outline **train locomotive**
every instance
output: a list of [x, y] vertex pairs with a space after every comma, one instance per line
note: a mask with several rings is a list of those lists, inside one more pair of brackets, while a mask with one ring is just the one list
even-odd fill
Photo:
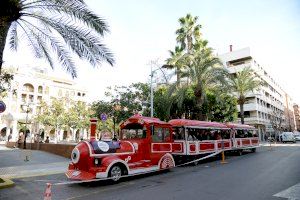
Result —
[[110, 178], [114, 181], [118, 181], [122, 176], [155, 171], [163, 169], [167, 169], [175, 166], [175, 162], [172, 155], [172, 134], [172, 127], [171, 125], [156, 118], [145, 117], [138, 115], [134, 115], [120, 125], [121, 129], [120, 140], [102, 141], [95, 140], [95, 122], [92, 122], [91, 129], [91, 137], [90, 141], [83, 141], [77, 144], [71, 154], [71, 162], [66, 173], [67, 177], [74, 180], [88, 180], [98, 178]]

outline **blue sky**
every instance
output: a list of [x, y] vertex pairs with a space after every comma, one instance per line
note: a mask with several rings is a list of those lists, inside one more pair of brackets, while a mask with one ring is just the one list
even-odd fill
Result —
[[[85, 0], [89, 7], [96, 13], [105, 18], [110, 27], [111, 33], [104, 38], [105, 42], [114, 53], [116, 58], [116, 65], [112, 67], [104, 65], [94, 70], [87, 62], [78, 62], [79, 80], [90, 92], [91, 99], [98, 99], [102, 97], [107, 86], [118, 84], [128, 84], [139, 81], [148, 81], [150, 71], [149, 61], [158, 58], [163, 62], [168, 56], [168, 50], [173, 50], [175, 46], [175, 30], [179, 27], [178, 19], [188, 13], [200, 17], [198, 21], [202, 26], [203, 37], [208, 40], [211, 47], [215, 49], [218, 54], [228, 52], [230, 43], [234, 49], [249, 47], [260, 65], [264, 67], [292, 97], [296, 103], [300, 103], [299, 81], [300, 71], [299, 59], [300, 53], [300, 1], [292, 0], [213, 0], [128, 0], [124, 1], [118, 0]], [[7, 63], [13, 63], [12, 59], [7, 55]], [[58, 70], [54, 73], [65, 75], [62, 71]]]

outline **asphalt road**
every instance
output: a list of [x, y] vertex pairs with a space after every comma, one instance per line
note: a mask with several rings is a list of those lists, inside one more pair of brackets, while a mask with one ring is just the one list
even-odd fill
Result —
[[[220, 164], [220, 160], [214, 160], [207, 162], [203, 162], [197, 166], [186, 166], [172, 169], [170, 172], [156, 173], [126, 179], [117, 184], [110, 184], [106, 181], [89, 184], [53, 185], [51, 190], [52, 194], [52, 199], [76, 199], [102, 200], [106, 199], [117, 200], [127, 200], [140, 199], [145, 200], [176, 199], [180, 200], [199, 199], [237, 200], [246, 199], [256, 200], [260, 199], [264, 200], [273, 199], [300, 199], [300, 145], [295, 146], [287, 146], [273, 147], [272, 150], [266, 147], [262, 147], [255, 153], [247, 153], [242, 156], [227, 156], [228, 164]], [[63, 174], [56, 175], [19, 179], [15, 179], [16, 186], [12, 188], [0, 190], [0, 199], [26, 200], [43, 199], [43, 195], [47, 182], [55, 183], [67, 181]]]

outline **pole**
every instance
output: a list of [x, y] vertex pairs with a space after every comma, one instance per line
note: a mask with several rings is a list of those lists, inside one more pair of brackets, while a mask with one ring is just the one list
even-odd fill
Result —
[[27, 104], [26, 109], [26, 117], [25, 124], [24, 139], [24, 149], [26, 149], [26, 144], [27, 132], [27, 128], [28, 118], [29, 108], [27, 107], [29, 107]]
[[113, 139], [116, 139], [115, 124], [115, 116], [113, 116], [113, 128], [114, 132]]
[[[26, 117], [25, 124], [25, 128], [24, 135], [25, 133], [24, 138], [24, 149], [26, 149], [26, 145], [27, 133], [27, 127], [28, 119], [29, 107], [29, 103], [26, 107]], [[25, 154], [25, 159], [23, 160], [27, 162], [28, 160], [29, 162], [29, 156], [26, 152]]]
[[150, 84], [151, 90], [150, 98], [151, 108], [151, 117], [153, 117], [153, 73], [152, 64], [151, 67], [151, 76], [150, 74], [151, 78], [151, 84], [150, 82], [151, 86]]

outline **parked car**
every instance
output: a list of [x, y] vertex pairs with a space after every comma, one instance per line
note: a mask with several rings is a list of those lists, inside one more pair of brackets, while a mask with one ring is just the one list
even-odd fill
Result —
[[299, 132], [295, 132], [293, 133], [296, 141], [300, 141], [300, 133]]
[[296, 141], [296, 140], [293, 133], [291, 132], [284, 132], [279, 135], [280, 141], [284, 143], [287, 142], [291, 142], [295, 143]]

